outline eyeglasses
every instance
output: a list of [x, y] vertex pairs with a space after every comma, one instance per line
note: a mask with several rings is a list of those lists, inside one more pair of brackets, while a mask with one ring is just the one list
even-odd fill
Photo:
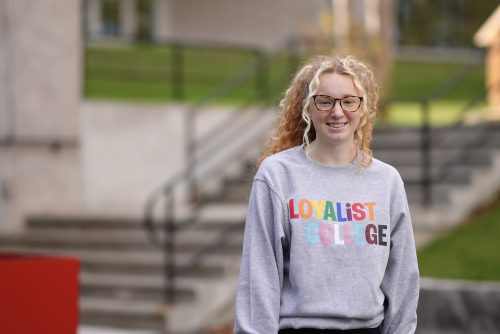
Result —
[[335, 108], [336, 101], [339, 101], [341, 107], [343, 111], [348, 112], [354, 112], [358, 110], [364, 97], [352, 96], [348, 96], [338, 99], [333, 98], [327, 95], [314, 95], [312, 97], [314, 101], [315, 107], [320, 111], [331, 111]]

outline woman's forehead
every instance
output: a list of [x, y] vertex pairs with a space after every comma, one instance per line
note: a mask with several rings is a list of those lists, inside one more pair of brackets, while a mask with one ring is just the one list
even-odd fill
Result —
[[320, 84], [318, 88], [318, 93], [329, 95], [333, 93], [344, 96], [347, 95], [357, 95], [358, 92], [350, 75], [346, 74], [341, 74], [333, 72], [326, 72], [328, 73], [323, 73], [319, 76], [319, 80]]

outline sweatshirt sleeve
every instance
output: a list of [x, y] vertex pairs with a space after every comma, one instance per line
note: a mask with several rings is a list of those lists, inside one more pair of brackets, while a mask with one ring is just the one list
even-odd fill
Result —
[[391, 220], [390, 253], [386, 270], [381, 286], [385, 296], [385, 315], [382, 327], [382, 334], [412, 334], [416, 331], [417, 317], [416, 313], [419, 293], [419, 273], [414, 239], [411, 221], [406, 195], [402, 181], [401, 180], [391, 208]]
[[282, 245], [285, 241], [283, 226], [286, 215], [286, 211], [283, 202], [275, 192], [263, 180], [255, 179], [251, 191], [245, 227], [242, 259], [236, 301], [234, 333], [269, 334], [278, 333], [280, 306], [280, 300], [283, 278], [283, 250]]

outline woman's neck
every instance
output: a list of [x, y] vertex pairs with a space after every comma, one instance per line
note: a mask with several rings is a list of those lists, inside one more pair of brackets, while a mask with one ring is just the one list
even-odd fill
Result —
[[356, 148], [353, 143], [349, 145], [343, 145], [333, 146], [329, 144], [325, 145], [317, 140], [315, 140], [306, 148], [309, 158], [321, 164], [329, 166], [340, 166], [349, 164], [355, 157], [357, 153]]

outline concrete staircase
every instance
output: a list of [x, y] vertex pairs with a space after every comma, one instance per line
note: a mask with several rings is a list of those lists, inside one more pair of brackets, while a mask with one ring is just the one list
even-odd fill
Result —
[[422, 177], [421, 170], [422, 160], [420, 148], [420, 131], [415, 129], [381, 130], [374, 135], [373, 149], [376, 157], [396, 167], [404, 180], [412, 217], [417, 247], [421, 247], [440, 235], [447, 232], [473, 213], [476, 209], [492, 198], [500, 190], [500, 123], [467, 126], [434, 128], [431, 133], [432, 142], [431, 161], [433, 181], [431, 195], [431, 206], [423, 206]]
[[[215, 193], [205, 197], [195, 224], [178, 231], [176, 245], [176, 261], [178, 270], [175, 291], [178, 302], [174, 305], [164, 305], [164, 251], [150, 244], [139, 219], [123, 217], [105, 218], [97, 216], [39, 216], [28, 219], [26, 233], [18, 236], [0, 236], [0, 251], [7, 250], [21, 252], [78, 256], [81, 260], [81, 320], [83, 324], [132, 329], [136, 328], [169, 333], [203, 333], [209, 326], [231, 321], [242, 246], [244, 221], [253, 172], [249, 160], [242, 163], [238, 172], [225, 177]], [[500, 188], [500, 125], [490, 126], [479, 125], [471, 127], [443, 128], [433, 130], [432, 167], [436, 176], [442, 165], [452, 162], [444, 174], [432, 187], [432, 207], [422, 207], [420, 132], [414, 129], [381, 129], [374, 134], [374, 156], [396, 167], [404, 179], [413, 219], [417, 244], [421, 246], [457, 224]], [[217, 244], [214, 249], [205, 253], [200, 263], [191, 271], [183, 270], [197, 251], [208, 244]]]
[[[230, 321], [240, 263], [245, 207], [239, 209], [232, 207], [232, 217], [218, 218], [213, 213], [225, 209], [220, 206], [207, 206], [200, 216], [200, 222], [178, 232], [175, 259], [178, 271], [175, 289], [177, 303], [173, 305], [164, 305], [164, 254], [162, 249], [151, 245], [139, 220], [127, 218], [107, 218], [92, 216], [57, 216], [35, 217], [28, 220], [26, 232], [21, 235], [0, 236], [0, 251], [9, 251], [20, 253], [61, 255], [78, 257], [81, 261], [80, 287], [81, 291], [80, 310], [80, 324], [128, 329], [137, 329], [171, 333], [196, 333], [210, 325]], [[221, 236], [225, 239], [217, 241], [220, 246], [204, 255], [203, 261], [192, 270], [184, 270], [195, 252]]]

